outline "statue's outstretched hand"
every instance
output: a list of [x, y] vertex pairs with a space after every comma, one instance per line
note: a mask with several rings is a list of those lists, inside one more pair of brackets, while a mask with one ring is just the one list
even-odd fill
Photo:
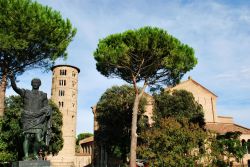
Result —
[[11, 83], [11, 85], [14, 91], [20, 95], [20, 96], [24, 96], [24, 91], [21, 89], [17, 87], [15, 79], [16, 79], [14, 74], [15, 73], [11, 72], [10, 71], [9, 76]]

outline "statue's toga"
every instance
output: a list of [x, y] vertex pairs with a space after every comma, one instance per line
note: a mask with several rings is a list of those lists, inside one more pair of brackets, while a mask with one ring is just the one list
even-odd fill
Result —
[[[41, 80], [36, 78], [31, 81], [32, 89], [32, 90], [21, 89], [17, 87], [15, 81], [14, 77], [11, 77], [11, 85], [14, 91], [19, 94], [22, 98], [24, 103], [24, 108], [22, 112], [21, 118], [22, 128], [24, 136], [23, 148], [24, 154], [24, 160], [31, 159], [38, 159], [38, 153], [40, 149], [44, 144], [48, 145], [49, 141], [48, 142], [50, 134], [48, 132], [50, 131], [51, 123], [51, 117], [52, 111], [48, 103], [47, 94], [41, 91], [39, 91], [39, 88], [41, 84]], [[34, 155], [29, 155], [29, 151], [31, 147]]]

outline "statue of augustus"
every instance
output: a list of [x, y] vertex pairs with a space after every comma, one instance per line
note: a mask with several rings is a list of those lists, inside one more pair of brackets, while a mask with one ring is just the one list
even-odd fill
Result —
[[[44, 145], [49, 143], [50, 134], [47, 133], [50, 131], [51, 123], [51, 117], [52, 111], [48, 103], [47, 94], [41, 91], [39, 91], [39, 88], [41, 84], [41, 80], [36, 78], [31, 81], [32, 89], [33, 90], [21, 89], [16, 86], [16, 84], [13, 75], [10, 77], [11, 81], [11, 85], [14, 91], [19, 94], [22, 98], [24, 103], [24, 107], [22, 111], [21, 117], [22, 129], [24, 137], [23, 146], [24, 156], [23, 160], [35, 159], [39, 159], [38, 153], [41, 147]], [[31, 150], [34, 152], [31, 154], [29, 154], [29, 150]]]

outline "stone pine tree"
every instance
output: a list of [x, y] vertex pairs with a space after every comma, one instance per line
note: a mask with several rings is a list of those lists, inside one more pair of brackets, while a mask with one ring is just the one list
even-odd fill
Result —
[[0, 116], [4, 115], [4, 105], [5, 93], [9, 74], [12, 73], [16, 75], [20, 75], [25, 71], [34, 68], [49, 68], [58, 57], [66, 58], [66, 48], [72, 40], [76, 32], [76, 28], [73, 28], [69, 20], [64, 20], [59, 12], [52, 10], [50, 7], [44, 6], [36, 2], [32, 2], [31, 0], [0, 0], [0, 98]]
[[[194, 50], [187, 45], [183, 44], [177, 39], [170, 35], [164, 29], [149, 27], [145, 27], [135, 30], [131, 30], [121, 33], [110, 35], [99, 41], [98, 46], [94, 54], [95, 60], [97, 61], [96, 66], [98, 71], [106, 77], [115, 77], [120, 78], [133, 85], [135, 96], [133, 107], [131, 135], [130, 158], [130, 166], [135, 167], [136, 163], [137, 132], [137, 116], [140, 99], [141, 99], [146, 87], [161, 83], [167, 85], [173, 85], [179, 82], [179, 81], [186, 72], [190, 70], [196, 65], [197, 61], [194, 55]], [[138, 90], [138, 84], [139, 82], [143, 84], [142, 89]]]

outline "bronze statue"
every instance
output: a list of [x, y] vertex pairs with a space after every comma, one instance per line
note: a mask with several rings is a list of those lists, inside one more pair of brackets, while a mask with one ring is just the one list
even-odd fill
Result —
[[[13, 75], [9, 78], [11, 78], [11, 85], [14, 91], [19, 94], [22, 98], [24, 103], [24, 108], [21, 115], [21, 120], [23, 133], [24, 137], [23, 146], [24, 156], [23, 160], [35, 159], [39, 159], [38, 153], [41, 147], [44, 145], [49, 143], [49, 136], [48, 131], [50, 130], [51, 124], [51, 117], [52, 111], [48, 103], [47, 94], [41, 91], [39, 91], [39, 88], [41, 84], [41, 80], [36, 78], [31, 81], [32, 89], [32, 90], [21, 89], [17, 87]], [[34, 154], [30, 156], [29, 151], [31, 147]]]

